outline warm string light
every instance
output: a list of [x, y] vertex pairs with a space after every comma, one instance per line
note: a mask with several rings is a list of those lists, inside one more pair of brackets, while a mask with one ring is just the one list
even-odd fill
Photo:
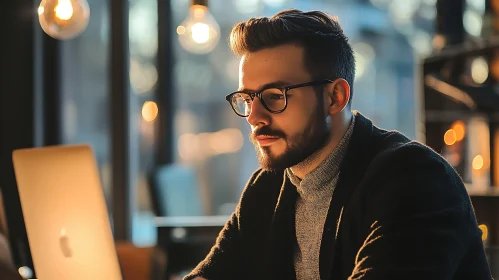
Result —
[[451, 128], [446, 131], [444, 135], [444, 143], [449, 146], [453, 145], [457, 142], [459, 142], [463, 140], [466, 133], [466, 130], [465, 125], [463, 121], [458, 120], [451, 125]]
[[42, 0], [38, 8], [38, 13], [40, 25], [46, 34], [56, 39], [71, 39], [83, 32], [86, 28], [88, 24], [90, 12], [87, 0]]
[[480, 155], [478, 155], [474, 157], [472, 161], [472, 166], [474, 170], [478, 170], [477, 171], [482, 169], [484, 165], [484, 160], [482, 156]]
[[450, 146], [454, 144], [457, 140], [456, 132], [452, 129], [448, 129], [444, 135], [444, 141], [446, 145]]
[[454, 122], [453, 126], [452, 124], [452, 129], [453, 129], [456, 135], [456, 141], [462, 141], [465, 135], [465, 133], [466, 131], [464, 122], [457, 120], [459, 121]]
[[180, 45], [186, 50], [192, 53], [199, 54], [205, 54], [210, 52], [217, 46], [220, 36], [220, 28], [215, 19], [209, 11], [206, 3], [200, 4], [194, 1], [194, 3], [190, 8], [187, 16], [180, 26], [178, 26], [176, 31], [179, 36]]
[[71, 2], [68, 0], [59, 0], [57, 5], [54, 9], [56, 18], [62, 21], [66, 21], [71, 19], [73, 15], [73, 10]]
[[153, 101], [147, 101], [143, 104], [142, 109], [142, 116], [145, 121], [150, 122], [154, 122], [156, 119], [159, 113], [159, 109], [157, 104]]

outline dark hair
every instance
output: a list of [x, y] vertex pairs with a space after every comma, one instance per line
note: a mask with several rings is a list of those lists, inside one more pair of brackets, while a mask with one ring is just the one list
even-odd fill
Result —
[[230, 48], [238, 56], [268, 48], [290, 43], [298, 44], [304, 48], [305, 66], [311, 74], [314, 79], [332, 79], [343, 78], [349, 83], [351, 90], [350, 105], [352, 98], [355, 73], [355, 61], [353, 51], [337, 19], [321, 11], [304, 12], [296, 9], [288, 9], [280, 12], [271, 17], [252, 18], [245, 22], [240, 22], [233, 27], [230, 37]]

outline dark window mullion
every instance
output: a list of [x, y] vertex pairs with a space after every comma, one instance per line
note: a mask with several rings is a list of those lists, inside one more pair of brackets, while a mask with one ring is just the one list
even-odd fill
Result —
[[133, 204], [132, 185], [132, 181], [130, 153], [131, 140], [130, 135], [130, 127], [131, 109], [129, 79], [129, 25], [128, 21], [129, 7], [128, 0], [110, 0], [111, 19], [110, 58], [110, 91], [111, 97], [110, 101], [111, 121], [111, 139], [110, 143], [111, 147], [112, 169], [112, 200], [111, 198], [114, 235], [116, 240], [130, 241], [132, 232], [132, 208]]
[[158, 77], [158, 86], [155, 93], [159, 111], [158, 119], [156, 123], [157, 127], [156, 133], [157, 141], [157, 148], [156, 165], [162, 165], [174, 162], [173, 146], [174, 140], [174, 130], [175, 96], [173, 81], [173, 45], [172, 41], [174, 38], [172, 19], [172, 8], [169, 0], [157, 0], [158, 10], [158, 50], [157, 55]]

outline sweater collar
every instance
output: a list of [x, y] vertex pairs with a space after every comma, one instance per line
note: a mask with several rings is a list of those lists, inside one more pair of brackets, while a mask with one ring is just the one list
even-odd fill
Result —
[[298, 192], [302, 198], [305, 197], [315, 196], [324, 192], [331, 188], [330, 183], [339, 173], [341, 163], [346, 151], [354, 128], [355, 118], [353, 117], [347, 130], [337, 146], [335, 148], [319, 165], [302, 179], [301, 179], [294, 175], [290, 168], [286, 168], [286, 173], [293, 185], [297, 188]]

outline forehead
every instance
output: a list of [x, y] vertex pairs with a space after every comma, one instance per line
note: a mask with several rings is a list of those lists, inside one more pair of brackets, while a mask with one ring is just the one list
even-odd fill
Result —
[[310, 78], [310, 74], [306, 70], [304, 64], [304, 52], [302, 47], [294, 44], [288, 44], [275, 47], [263, 49], [256, 52], [245, 55], [241, 59], [239, 69], [239, 87], [246, 89], [256, 90], [263, 85], [279, 81], [287, 82], [291, 84], [296, 83], [308, 82]]

